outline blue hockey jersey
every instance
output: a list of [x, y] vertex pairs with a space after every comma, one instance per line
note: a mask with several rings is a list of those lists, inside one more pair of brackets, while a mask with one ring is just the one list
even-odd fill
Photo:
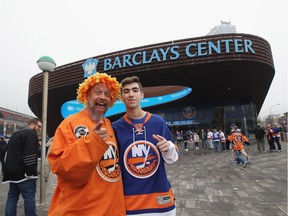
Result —
[[122, 176], [124, 187], [125, 202], [127, 215], [146, 213], [145, 214], [167, 212], [175, 209], [174, 197], [171, 186], [167, 178], [164, 163], [165, 161], [161, 152], [156, 147], [157, 141], [151, 136], [154, 134], [162, 136], [166, 138], [166, 140], [172, 140], [170, 131], [165, 122], [161, 117], [147, 113], [143, 119], [130, 119], [125, 115], [117, 121], [112, 124], [119, 147], [120, 153], [120, 163]]

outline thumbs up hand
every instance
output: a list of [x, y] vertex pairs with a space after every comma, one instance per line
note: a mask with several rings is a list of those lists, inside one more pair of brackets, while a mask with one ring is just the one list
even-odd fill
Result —
[[163, 137], [162, 136], [153, 134], [153, 138], [157, 141], [156, 147], [162, 152], [167, 152], [169, 149], [170, 145], [168, 141]]
[[101, 128], [103, 124], [103, 121], [99, 121], [93, 129], [93, 131], [99, 135], [104, 141], [106, 141], [107, 135], [107, 129], [105, 128]]

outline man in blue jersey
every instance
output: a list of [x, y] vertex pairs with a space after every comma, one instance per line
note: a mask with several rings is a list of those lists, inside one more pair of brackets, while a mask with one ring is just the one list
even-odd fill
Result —
[[141, 109], [140, 102], [144, 95], [142, 86], [137, 76], [124, 78], [121, 83], [121, 98], [125, 105], [126, 109], [126, 114], [117, 121], [112, 124], [119, 147], [120, 151], [120, 164], [124, 188], [126, 211], [127, 215], [140, 216], [176, 216], [176, 210], [174, 198], [171, 186], [167, 178], [164, 163], [171, 164], [175, 163], [178, 159], [178, 152], [176, 147], [171, 141], [172, 139], [170, 131], [165, 122], [160, 116], [152, 114]]
[[220, 153], [220, 133], [216, 130], [218, 129], [214, 128], [213, 135], [213, 139], [214, 149], [216, 153]]

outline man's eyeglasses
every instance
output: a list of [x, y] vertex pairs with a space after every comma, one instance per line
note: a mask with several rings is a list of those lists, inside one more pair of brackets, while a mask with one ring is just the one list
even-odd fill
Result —
[[43, 125], [36, 124], [34, 125], [37, 125], [41, 130], [42, 126]]

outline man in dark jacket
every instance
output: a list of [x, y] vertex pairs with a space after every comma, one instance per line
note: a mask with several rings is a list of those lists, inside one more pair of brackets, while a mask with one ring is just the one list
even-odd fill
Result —
[[5, 140], [3, 135], [0, 135], [0, 159], [2, 167], [1, 170], [2, 168], [1, 172], [3, 173], [3, 169], [4, 159], [7, 148], [7, 144]]
[[20, 193], [24, 200], [24, 207], [25, 215], [34, 216], [36, 215], [36, 204], [35, 200], [36, 190], [36, 182], [38, 175], [37, 171], [38, 151], [38, 143], [37, 132], [41, 130], [42, 125], [42, 121], [36, 118], [32, 118], [28, 123], [28, 127], [17, 131], [12, 135], [9, 141], [5, 161], [4, 160], [3, 178], [2, 183], [9, 183], [9, 188], [5, 210], [5, 215], [17, 215], [17, 204]]
[[258, 124], [256, 129], [254, 129], [254, 132], [257, 145], [257, 149], [260, 154], [261, 150], [263, 152], [265, 152], [265, 140], [264, 142], [265, 130], [259, 125], [261, 124]]

